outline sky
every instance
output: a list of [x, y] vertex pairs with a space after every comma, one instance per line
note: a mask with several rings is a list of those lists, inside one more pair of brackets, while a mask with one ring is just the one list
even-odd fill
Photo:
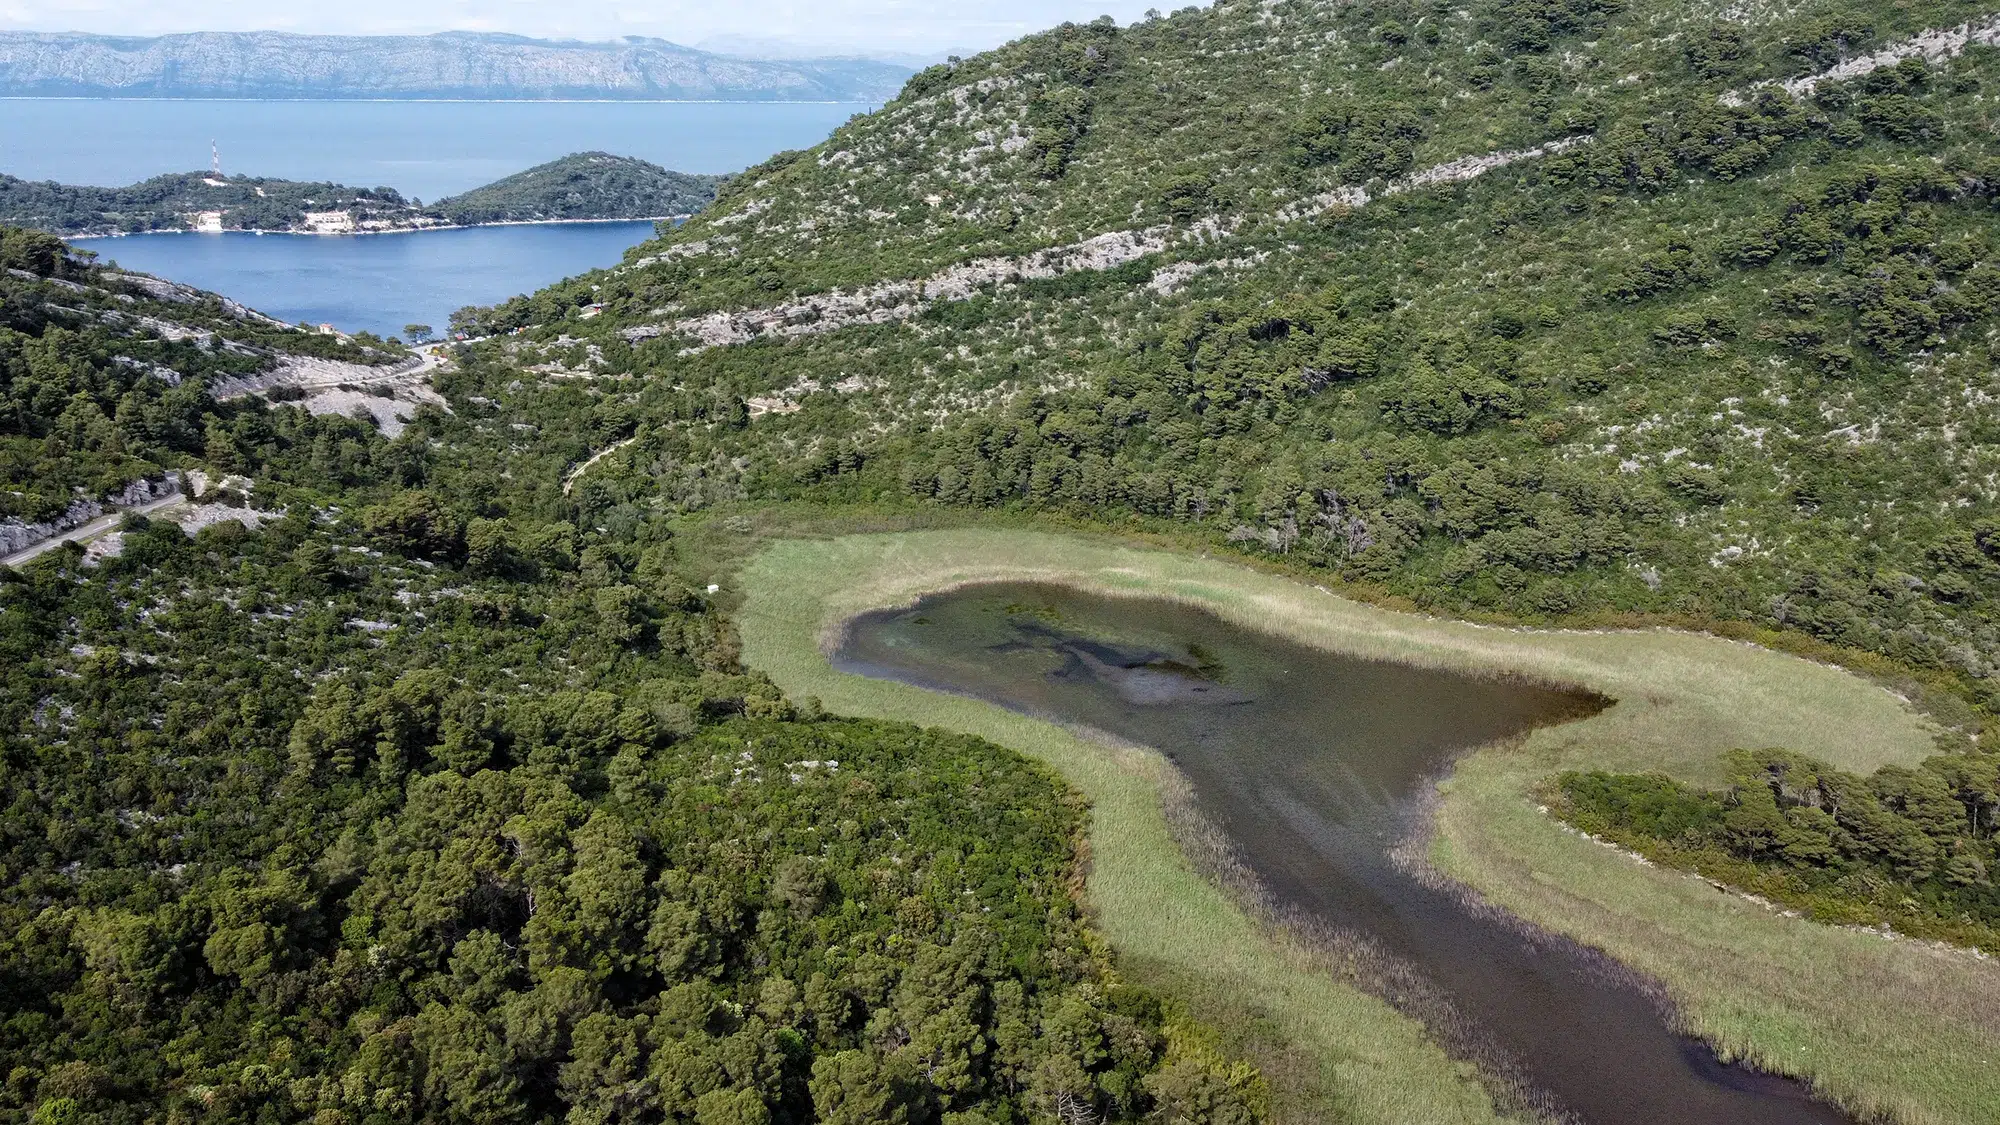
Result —
[[802, 48], [851, 53], [937, 55], [949, 51], [984, 49], [1067, 20], [1085, 21], [1107, 13], [1126, 24], [1151, 7], [1170, 7], [1160, 0], [723, 0], [587, 0], [581, 3], [554, 3], [549, 0], [345, 0], [337, 4], [273, 3], [269, 0], [0, 0], [0, 30], [83, 31], [134, 36], [179, 32], [268, 30], [341, 34], [414, 34], [450, 30], [496, 31], [555, 38], [606, 39], [629, 35], [655, 36], [680, 43], [736, 49], [763, 47], [773, 54]]

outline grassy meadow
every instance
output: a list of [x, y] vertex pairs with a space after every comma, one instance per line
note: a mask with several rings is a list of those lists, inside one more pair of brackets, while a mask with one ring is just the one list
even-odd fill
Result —
[[1731, 1055], [1813, 1081], [1823, 1092], [1864, 1115], [1920, 1125], [2000, 1120], [2000, 967], [1966, 953], [1806, 922], [1574, 836], [1536, 808], [1534, 786], [1564, 768], [1659, 771], [1693, 782], [1719, 781], [1720, 753], [1734, 747], [1789, 746], [1859, 773], [1933, 754], [1937, 732], [1899, 697], [1844, 670], [1738, 642], [1684, 633], [1526, 631], [1448, 621], [1364, 606], [1310, 586], [1203, 557], [1121, 546], [1109, 540], [1026, 531], [961, 529], [780, 541], [748, 561], [739, 574], [743, 656], [796, 698], [816, 697], [833, 712], [899, 719], [979, 734], [1053, 765], [1093, 802], [1088, 896], [1104, 932], [1135, 972], [1177, 988], [1205, 1016], [1262, 1045], [1286, 1119], [1411, 1123], [1491, 1120], [1502, 1112], [1467, 1064], [1448, 1059], [1415, 1022], [1332, 975], [1241, 911], [1179, 854], [1161, 806], [1176, 778], [1155, 753], [1106, 745], [988, 704], [834, 672], [823, 653], [846, 618], [960, 584], [1002, 580], [1054, 581], [1105, 594], [1163, 597], [1202, 606], [1231, 622], [1358, 656], [1527, 676], [1590, 688], [1618, 701], [1601, 715], [1470, 754], [1441, 787], [1432, 863], [1518, 915], [1601, 948], [1664, 984], [1689, 1028]]

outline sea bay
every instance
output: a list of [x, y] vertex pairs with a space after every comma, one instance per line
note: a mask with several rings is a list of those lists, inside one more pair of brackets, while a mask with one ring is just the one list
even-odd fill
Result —
[[[0, 102], [0, 171], [20, 178], [115, 186], [208, 165], [213, 138], [227, 173], [396, 188], [408, 197], [430, 200], [476, 187], [573, 152], [598, 150], [645, 159], [679, 171], [713, 173], [741, 171], [782, 150], [811, 146], [867, 105], [837, 103], [270, 101], [11, 99]], [[122, 266], [214, 290], [281, 319], [394, 335], [411, 322], [443, 328], [450, 311], [469, 304], [492, 304], [581, 272], [618, 263], [625, 250], [652, 236], [651, 222], [488, 227], [387, 235], [339, 236], [148, 234], [77, 242]]]
[[368, 330], [384, 336], [401, 333], [405, 324], [424, 323], [443, 331], [449, 312], [469, 304], [493, 304], [587, 270], [617, 264], [625, 250], [652, 236], [654, 224], [647, 222], [488, 226], [412, 233], [335, 236], [240, 233], [135, 235], [76, 242], [125, 268], [166, 277], [221, 293], [288, 322], [329, 323], [345, 331]]

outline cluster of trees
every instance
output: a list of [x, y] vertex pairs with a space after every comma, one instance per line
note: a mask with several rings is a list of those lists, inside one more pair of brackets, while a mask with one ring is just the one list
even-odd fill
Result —
[[1599, 28], [1608, 17], [1625, 7], [1621, 0], [1492, 0], [1479, 10], [1480, 25], [1502, 45], [1511, 51], [1534, 52], [1547, 51], [1559, 40]]
[[2000, 935], [2000, 889], [1995, 886], [1995, 865], [2000, 862], [2000, 753], [1978, 751], [1935, 757], [1916, 767], [1888, 766], [1865, 778], [1786, 750], [1736, 751], [1728, 757], [1730, 788], [1720, 791], [1697, 789], [1661, 776], [1567, 773], [1556, 780], [1564, 816], [1577, 826], [1683, 865], [1765, 891], [1831, 921], [1886, 922], [1905, 932], [1991, 946]]
[[1322, 100], [1307, 107], [1292, 126], [1291, 159], [1302, 168], [1334, 168], [1347, 180], [1363, 181], [1373, 177], [1394, 177], [1410, 170], [1415, 163], [1415, 146], [1424, 136], [1422, 121], [1411, 109], [1393, 103], [1349, 104]]
[[1043, 87], [1028, 105], [1029, 150], [1040, 160], [1040, 175], [1051, 180], [1063, 175], [1089, 129], [1094, 105], [1093, 84], [1113, 66], [1113, 53], [1119, 33], [1115, 23], [1107, 18], [1086, 25], [1066, 24], [1037, 40], [1034, 65], [1046, 71]]
[[2, 1112], [24, 1120], [134, 1122], [187, 1113], [272, 1121], [381, 1121], [1002, 1122], [1035, 1119], [1251, 1123], [1262, 1112], [1262, 1084], [1151, 995], [1125, 984], [1083, 925], [1070, 889], [1083, 810], [1052, 775], [979, 740], [800, 713], [763, 679], [741, 673], [715, 613], [670, 572], [667, 531], [578, 547], [573, 527], [503, 523], [496, 537], [542, 560], [503, 577], [370, 548], [408, 545], [409, 513], [450, 524], [428, 498], [392, 491], [358, 520], [327, 523], [297, 511], [262, 533], [131, 525], [123, 555], [86, 571], [68, 554], [0, 583], [0, 707], [7, 814], [0, 822], [0, 953]]

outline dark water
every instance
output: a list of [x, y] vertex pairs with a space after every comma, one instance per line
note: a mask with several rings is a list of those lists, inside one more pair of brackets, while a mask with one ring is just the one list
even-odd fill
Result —
[[1421, 795], [1458, 752], [1595, 710], [1602, 702], [1545, 687], [1344, 658], [1230, 626], [1200, 611], [1161, 602], [1099, 598], [1048, 586], [992, 584], [928, 598], [912, 609], [868, 615], [855, 622], [834, 663], [843, 670], [984, 698], [1012, 709], [1096, 728], [1164, 751], [1191, 781], [1198, 807], [1226, 833], [1250, 868], [1279, 901], [1341, 931], [1358, 934], [1450, 1010], [1445, 1019], [1434, 1001], [1423, 1010], [1456, 1046], [1527, 1087], [1532, 1104], [1597, 1125], [1828, 1125], [1849, 1120], [1793, 1083], [1721, 1064], [1704, 1045], [1675, 1034], [1633, 979], [1576, 944], [1537, 933], [1404, 873], [1387, 854], [1411, 832]]
[[407, 323], [427, 324], [443, 332], [450, 312], [467, 305], [491, 305], [586, 271], [618, 264], [626, 250], [653, 236], [654, 223], [603, 223], [503, 226], [392, 234], [343, 236], [222, 234], [151, 234], [75, 241], [126, 268], [162, 276], [222, 294], [289, 323], [330, 323], [345, 331], [368, 330], [383, 336], [400, 335]]

